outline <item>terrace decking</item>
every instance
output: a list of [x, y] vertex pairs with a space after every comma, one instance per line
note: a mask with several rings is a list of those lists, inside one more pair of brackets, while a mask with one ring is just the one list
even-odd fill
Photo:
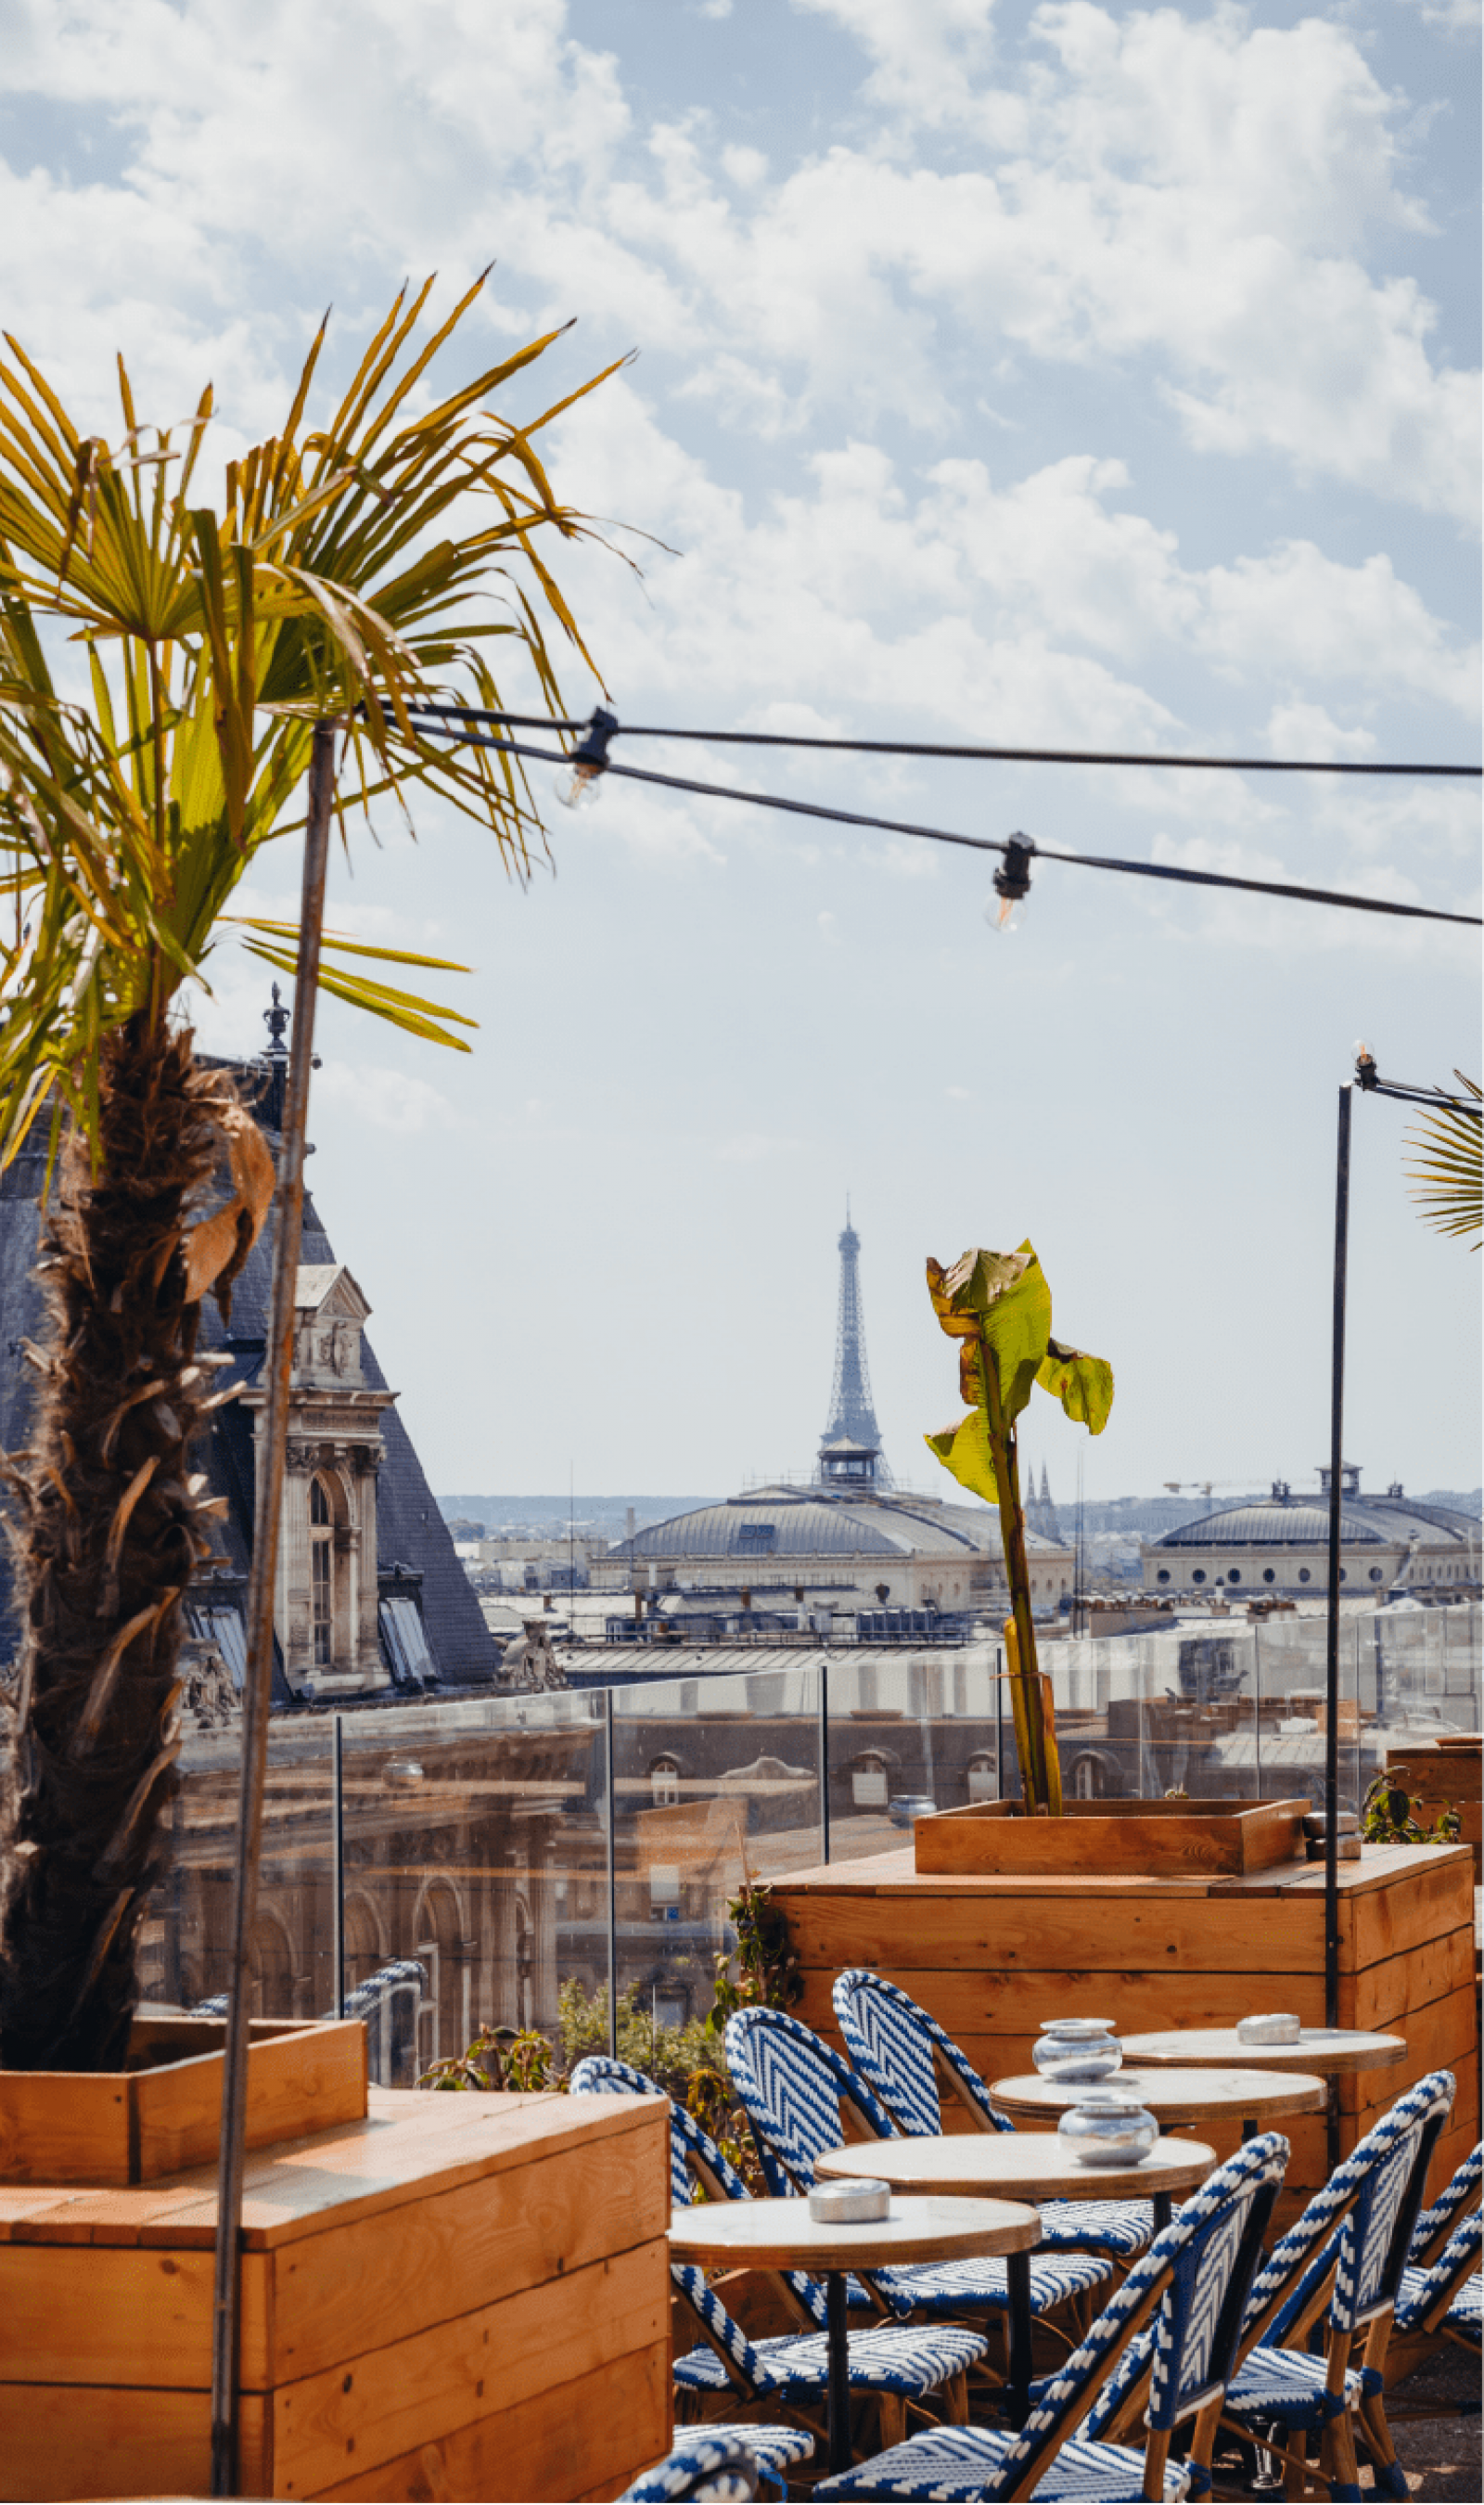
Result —
[[[1300, 1860], [1249, 1877], [956, 1876], [917, 1873], [911, 1848], [790, 1874], [773, 1884], [806, 1977], [798, 2017], [838, 2043], [830, 1989], [844, 1966], [873, 1966], [930, 2010], [987, 2079], [1026, 2071], [1039, 2026], [1051, 2016], [1108, 2015], [1122, 2032], [1228, 2025], [1249, 2012], [1283, 2006], [1311, 2026], [1324, 2023], [1324, 1869]], [[1365, 1847], [1360, 1863], [1340, 1864], [1339, 2026], [1404, 2034], [1406, 2063], [1339, 2078], [1336, 2093], [1344, 2152], [1414, 2079], [1440, 2065], [1455, 2071], [1458, 2097], [1432, 2169], [1435, 2188], [1478, 2138], [1479, 2061], [1474, 1974], [1472, 1858], [1467, 1848]], [[1318, 2118], [1284, 2125], [1294, 2150], [1279, 2213], [1285, 2222], [1327, 2177], [1326, 2124]], [[1203, 2130], [1224, 2156], [1236, 2141], [1235, 2126], [1225, 2136]], [[944, 2128], [968, 2127], [968, 2116], [948, 2112]]]
[[[668, 2449], [671, 2435], [668, 2107], [660, 2100], [371, 2092], [368, 2116], [250, 2158], [245, 2197], [241, 2368], [241, 2493], [272, 2497], [566, 2499], [614, 2494]], [[11, 2498], [208, 2493], [215, 2166], [121, 2189], [0, 2186], [0, 2495]]]

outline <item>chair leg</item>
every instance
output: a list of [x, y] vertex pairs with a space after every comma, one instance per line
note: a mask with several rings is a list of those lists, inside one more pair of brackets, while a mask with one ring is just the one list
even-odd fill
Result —
[[952, 2376], [944, 2388], [945, 2412], [947, 2423], [965, 2427], [969, 2422], [969, 2408], [966, 2371]]
[[906, 2401], [903, 2395], [885, 2392], [878, 2395], [878, 2422], [880, 2451], [887, 2451], [903, 2443], [906, 2436]]
[[1152, 2429], [1147, 2438], [1143, 2478], [1143, 2497], [1148, 2500], [1161, 2500], [1164, 2492], [1164, 2475], [1170, 2449], [1170, 2429]]
[[1303, 2429], [1296, 2428], [1290, 2431], [1289, 2445], [1284, 2460], [1284, 2492], [1287, 2499], [1301, 2500], [1306, 2493], [1307, 2482], [1306, 2460], [1307, 2452], [1307, 2440]]
[[1200, 2485], [1208, 2494], [1213, 2487], [1212, 2459], [1225, 2395], [1221, 2393], [1198, 2412], [1191, 2431], [1187, 2452], [1189, 2460], [1203, 2474]]
[[1347, 2409], [1329, 2426], [1328, 2465], [1331, 2497], [1359, 2497], [1361, 2493], [1359, 2464], [1356, 2449], [1354, 2423], [1351, 2412]]

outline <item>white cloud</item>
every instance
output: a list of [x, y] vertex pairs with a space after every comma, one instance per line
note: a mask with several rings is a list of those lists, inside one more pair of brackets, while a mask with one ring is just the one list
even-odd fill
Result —
[[349, 1117], [377, 1129], [401, 1134], [460, 1126], [460, 1118], [440, 1090], [426, 1080], [394, 1068], [360, 1062], [353, 1064], [328, 1059], [313, 1080], [311, 1115], [328, 1108], [339, 1122]]

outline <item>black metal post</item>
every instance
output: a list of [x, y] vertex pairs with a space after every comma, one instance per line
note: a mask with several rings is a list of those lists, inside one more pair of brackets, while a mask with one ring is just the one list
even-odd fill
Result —
[[253, 1549], [247, 1605], [247, 1646], [219, 2164], [213, 2326], [211, 2494], [218, 2498], [238, 2493], [237, 2389], [241, 2221], [250, 2031], [251, 1943], [257, 1905], [273, 1658], [273, 1619], [303, 1193], [303, 1153], [334, 783], [334, 726], [319, 723], [313, 733], [302, 874], [298, 970], [275, 1217], [276, 1226]]
[[829, 1864], [831, 1845], [829, 1788], [830, 1761], [829, 1739], [829, 1665], [827, 1653], [820, 1660], [818, 1697], [818, 1771], [821, 1862]]
[[1344, 1379], [1352, 1090], [1348, 1082], [1338, 1090], [1331, 1379], [1331, 1414], [1328, 1589], [1325, 1788], [1326, 1826], [1325, 1878], [1325, 1988], [1326, 2027], [1337, 2027], [1339, 1940], [1337, 1866], [1338, 1749], [1338, 1645], [1343, 1449]]
[[332, 1854], [332, 1932], [333, 2002], [337, 2017], [344, 2020], [346, 1995], [344, 1905], [345, 1901], [343, 1761], [343, 1730], [341, 1713], [332, 1715], [331, 1800]]
[[612, 1689], [604, 1689], [605, 1776], [607, 1792], [606, 1883], [607, 2006], [607, 2036], [609, 2058], [617, 2059], [616, 1818], [616, 1789]]
[[995, 1754], [996, 1799], [1003, 1799], [1003, 1671], [1004, 1665], [1003, 1646], [997, 1644], [995, 1650], [995, 1706], [996, 1750]]

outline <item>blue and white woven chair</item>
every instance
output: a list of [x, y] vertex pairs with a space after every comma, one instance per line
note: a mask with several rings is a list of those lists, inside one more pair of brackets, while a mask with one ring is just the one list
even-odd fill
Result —
[[738, 2450], [746, 2455], [754, 2483], [742, 2492], [749, 2497], [757, 2493], [786, 2497], [788, 2470], [812, 2456], [815, 2447], [813, 2434], [805, 2428], [758, 2423], [710, 2422], [703, 2426], [674, 2430], [671, 2454], [625, 2492], [627, 2500], [657, 2500], [673, 2496], [710, 2495], [712, 2490], [655, 2484], [679, 2477], [686, 2462], [699, 2456], [704, 2466], [715, 2471], [719, 2457]]
[[[813, 2185], [815, 2159], [853, 2136], [896, 2137], [889, 2116], [866, 2084], [832, 2049], [797, 2020], [773, 2008], [754, 2007], [735, 2013], [728, 2023], [725, 2041], [729, 2070], [752, 2129], [766, 2177], [774, 2193], [806, 2192]], [[1008, 2273], [1003, 2260], [982, 2259], [873, 2271], [868, 2285], [900, 2319], [994, 2315], [1004, 2329], [1008, 2361]], [[1098, 2255], [1035, 2252], [1029, 2263], [1031, 2313], [1038, 2320], [1112, 2278], [1112, 2264]], [[1060, 2336], [1074, 2346], [1080, 2326]]]
[[[903, 1991], [866, 1968], [845, 1969], [833, 1987], [833, 2006], [850, 2060], [905, 2135], [937, 2135], [943, 2131], [942, 2092], [949, 2092], [982, 2131], [1009, 2132], [1015, 2125], [994, 2111], [985, 2082], [939, 2022]], [[1136, 2201], [1053, 2201], [1039, 2204], [1045, 2247], [1050, 2251], [1089, 2250], [1125, 2262], [1144, 2249], [1155, 2230], [1152, 2205]]]
[[624, 2490], [620, 2505], [670, 2505], [670, 2500], [695, 2500], [695, 2505], [745, 2505], [757, 2496], [758, 2464], [755, 2455], [734, 2428], [698, 2433], [691, 2445], [678, 2447], [665, 2459]]
[[[1438, 2070], [1409, 2089], [1358, 2144], [1277, 2244], [1253, 2288], [1243, 2328], [1244, 2356], [1227, 2394], [1225, 2420], [1242, 2436], [1279, 2451], [1294, 2476], [1305, 2474], [1309, 2438], [1318, 2436], [1331, 2497], [1360, 2497], [1356, 2436], [1358, 2422], [1372, 2455], [1377, 2492], [1402, 2497], [1407, 2492], [1387, 2426], [1383, 2400], [1385, 2357], [1406, 2257], [1417, 2223], [1429, 2162], [1455, 2097], [1452, 2074]], [[1327, 2353], [1317, 2355], [1305, 2345], [1329, 2298]], [[1365, 2344], [1359, 2368], [1351, 2361], [1362, 2335]]]
[[[1397, 2295], [1397, 2309], [1382, 2372], [1388, 2388], [1383, 2417], [1422, 2417], [1432, 2413], [1426, 2401], [1413, 2411], [1393, 2389], [1441, 2349], [1457, 2345], [1477, 2354], [1484, 2340], [1484, 2272], [1479, 2271], [1479, 2255], [1484, 2252], [1484, 2145], [1483, 2138], [1418, 2223], [1410, 2243], [1413, 2254], [1434, 2242], [1439, 2213], [1452, 2220], [1452, 2234], [1431, 2263], [1406, 2265]], [[1369, 2388], [1362, 2391], [1362, 2426], [1373, 2448], [1377, 2399]]]
[[[696, 2266], [677, 2265], [671, 2276], [704, 2333], [704, 2344], [675, 2361], [673, 2376], [680, 2408], [697, 2412], [725, 2401], [823, 2417], [829, 2388], [826, 2299], [817, 2281], [802, 2272], [777, 2275], [809, 2329], [751, 2341]], [[907, 2407], [939, 2395], [950, 2418], [961, 2421], [966, 2413], [966, 2376], [985, 2355], [987, 2344], [982, 2333], [936, 2322], [925, 2326], [877, 2325], [847, 2335], [851, 2392], [874, 2405], [881, 2444], [897, 2441], [905, 2427]], [[678, 2206], [693, 2200], [693, 2171], [709, 2198], [748, 2199], [747, 2189], [710, 2135], [673, 2100], [670, 2101], [672, 2200]], [[606, 2056], [581, 2061], [570, 2077], [572, 2093], [664, 2094], [648, 2076]], [[788, 2431], [748, 2428], [748, 2437]]]
[[[1191, 2492], [1192, 2466], [1170, 2458], [1173, 2435], [1191, 2421], [1191, 2461], [1207, 2463], [1251, 2282], [1287, 2162], [1288, 2142], [1268, 2133], [1252, 2140], [1213, 2172], [1156, 2237], [1059, 2372], [1037, 2388], [1030, 2417], [1018, 2433], [972, 2428], [932, 2429], [855, 2470], [825, 2480], [813, 2491], [816, 2498], [975, 2499], [1098, 2500], [1098, 2505], [1131, 2505], [1140, 2498], [1180, 2499]], [[1143, 2452], [1081, 2436], [1102, 2385], [1137, 2341], [1141, 2345], [1149, 2435]]]
[[1469, 2209], [1478, 2209], [1484, 2182], [1484, 2142], [1479, 2142], [1456, 2170], [1436, 2199], [1420, 2214], [1408, 2254], [1408, 2268], [1427, 2269], [1439, 2255]]

